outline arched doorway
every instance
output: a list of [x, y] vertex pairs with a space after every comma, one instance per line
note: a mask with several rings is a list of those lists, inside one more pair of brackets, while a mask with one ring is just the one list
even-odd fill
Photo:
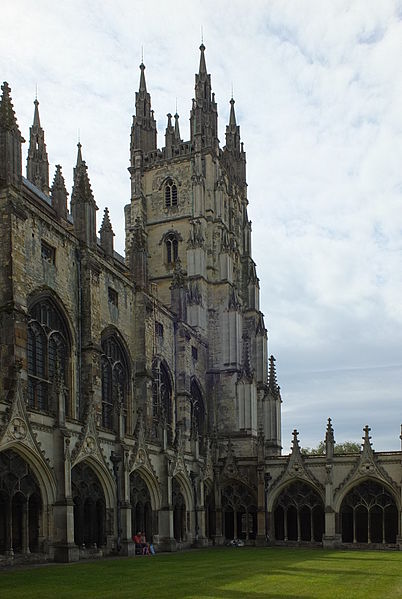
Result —
[[372, 480], [366, 480], [349, 491], [342, 502], [340, 512], [342, 540], [345, 543], [368, 543], [395, 544], [398, 532], [398, 511], [394, 499], [389, 491], [381, 484]]
[[177, 542], [182, 542], [186, 540], [187, 536], [187, 525], [186, 518], [187, 512], [185, 499], [180, 484], [174, 477], [172, 485], [172, 493], [173, 515], [173, 531], [174, 537]]
[[243, 484], [237, 482], [233, 482], [225, 486], [222, 495], [223, 527], [225, 539], [229, 540], [237, 538], [248, 540], [256, 538], [257, 528], [257, 502], [256, 497], [250, 488]]
[[274, 519], [275, 539], [279, 541], [314, 542], [322, 542], [322, 537], [324, 533], [324, 509], [323, 502], [317, 491], [309, 484], [301, 481], [297, 481], [288, 485], [280, 494], [275, 503], [274, 512]]
[[42, 511], [41, 494], [37, 480], [30, 467], [19, 454], [10, 449], [0, 453], [0, 553], [31, 553], [40, 551], [40, 523]]
[[132, 535], [135, 535], [138, 531], [145, 532], [147, 541], [152, 542], [153, 534], [157, 534], [154, 527], [153, 516], [150, 493], [147, 485], [145, 481], [138, 472], [133, 472], [130, 476], [130, 498], [131, 508], [132, 530]]
[[81, 462], [72, 468], [72, 490], [74, 506], [74, 538], [75, 544], [83, 548], [101, 547], [106, 544], [106, 509], [105, 498], [102, 486], [94, 470], [85, 462]]

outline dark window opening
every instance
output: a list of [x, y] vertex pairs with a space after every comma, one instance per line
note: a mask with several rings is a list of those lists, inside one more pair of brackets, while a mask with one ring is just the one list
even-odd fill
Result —
[[48, 244], [44, 241], [42, 239], [41, 244], [41, 258], [50, 264], [55, 264], [55, 257], [56, 249]]
[[113, 288], [109, 287], [108, 290], [108, 299], [109, 303], [113, 305], [117, 308], [118, 306], [118, 294]]

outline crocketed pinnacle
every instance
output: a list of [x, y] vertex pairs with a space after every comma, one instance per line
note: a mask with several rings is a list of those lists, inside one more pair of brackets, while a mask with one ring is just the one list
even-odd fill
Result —
[[62, 190], [60, 191], [66, 192], [65, 193], [67, 197], [67, 191], [65, 186], [65, 182], [64, 178], [62, 174], [61, 165], [56, 165], [56, 169], [52, 185], [51, 190], [52, 193], [57, 190]]
[[100, 233], [107, 232], [111, 232], [113, 233], [112, 225], [110, 220], [109, 209], [106, 207], [104, 211], [103, 219], [101, 224]]
[[181, 141], [179, 125], [179, 116], [177, 112], [176, 112], [174, 116], [175, 121], [174, 130], [174, 138], [176, 143]]
[[11, 90], [7, 82], [4, 82], [1, 87], [2, 91], [2, 95], [0, 101], [0, 128], [4, 130], [11, 131], [19, 131], [19, 130], [10, 94]]
[[40, 123], [39, 111], [38, 106], [39, 106], [39, 102], [36, 97], [34, 101], [35, 108], [34, 109], [34, 113], [33, 126], [35, 127], [39, 127], [41, 126]]
[[272, 393], [277, 394], [279, 390], [279, 388], [277, 382], [275, 363], [275, 359], [273, 355], [271, 355], [269, 359], [269, 366], [268, 387], [269, 389]]
[[82, 158], [81, 145], [80, 141], [77, 145], [78, 149], [76, 166], [74, 169], [74, 184], [71, 199], [72, 204], [79, 202], [89, 202], [95, 204], [95, 203], [91, 187], [87, 171], [87, 166], [85, 162]]

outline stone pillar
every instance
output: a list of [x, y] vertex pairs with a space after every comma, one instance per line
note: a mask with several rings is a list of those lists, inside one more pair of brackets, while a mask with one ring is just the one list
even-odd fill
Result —
[[130, 485], [129, 462], [129, 451], [123, 451], [123, 460], [121, 482], [121, 500], [120, 509], [121, 531], [121, 548], [120, 555], [133, 556], [135, 555], [135, 544], [132, 539], [133, 534], [132, 527], [132, 516], [131, 511], [132, 509], [130, 501]]
[[162, 505], [159, 514], [159, 549], [163, 551], [177, 551], [177, 544], [174, 538], [173, 521], [172, 489], [172, 479], [171, 464], [169, 460], [166, 470], [166, 479], [161, 489], [162, 493]]
[[266, 496], [264, 482], [264, 466], [259, 464], [257, 474], [258, 478], [257, 499], [258, 508], [257, 515], [257, 527], [256, 546], [264, 546], [266, 543], [266, 500]]

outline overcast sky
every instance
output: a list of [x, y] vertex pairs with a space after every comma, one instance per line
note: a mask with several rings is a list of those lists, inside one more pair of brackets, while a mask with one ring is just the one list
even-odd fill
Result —
[[54, 164], [61, 163], [70, 194], [78, 131], [99, 211], [98, 228], [105, 206], [109, 206], [118, 252], [124, 249], [123, 207], [129, 200], [129, 137], [143, 46], [147, 83], [158, 124], [158, 146], [163, 146], [167, 112], [179, 111], [182, 138], [189, 139], [189, 113], [194, 92], [194, 74], [198, 69], [202, 26], [208, 67], [218, 104], [220, 138], [223, 142], [233, 85], [236, 113], [247, 155], [249, 216], [253, 222], [253, 250], [261, 286], [261, 304], [269, 334], [269, 352], [275, 355], [283, 402], [283, 447], [288, 452], [293, 428], [298, 428], [302, 446], [315, 446], [324, 436], [327, 417], [332, 417], [336, 441], [361, 440], [363, 425], [371, 425], [374, 450], [399, 450], [402, 392], [402, 1], [358, 0], [181, 1], [97, 0], [2, 0], [0, 48], [0, 78], [9, 82], [20, 129], [27, 140], [32, 119], [36, 85], [53, 179]]

